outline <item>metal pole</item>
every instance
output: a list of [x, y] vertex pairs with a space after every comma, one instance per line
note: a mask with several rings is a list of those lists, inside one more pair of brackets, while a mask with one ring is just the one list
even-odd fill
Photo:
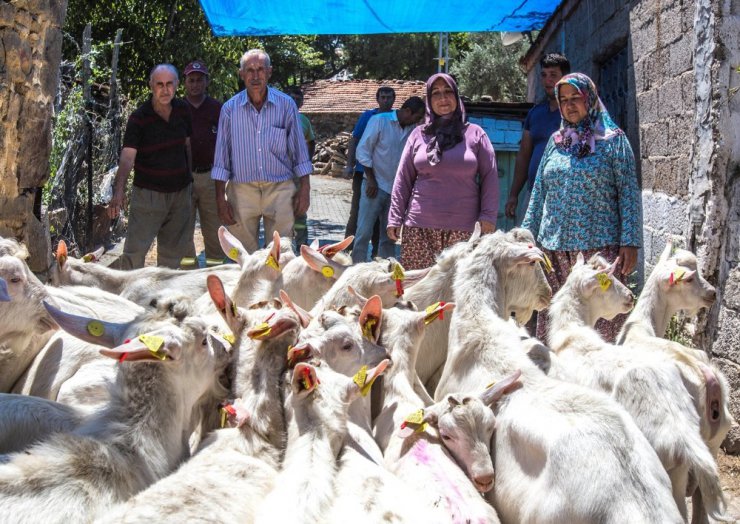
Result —
[[444, 67], [445, 73], [448, 73], [449, 65], [449, 33], [444, 33]]
[[438, 51], [437, 68], [437, 73], [442, 72], [443, 50], [443, 37], [444, 33], [440, 32], [439, 35]]

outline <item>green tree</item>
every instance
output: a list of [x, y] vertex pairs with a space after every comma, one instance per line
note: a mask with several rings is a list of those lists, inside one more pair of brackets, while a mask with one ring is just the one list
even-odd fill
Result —
[[462, 93], [474, 99], [478, 99], [484, 95], [490, 95], [495, 101], [516, 102], [526, 102], [527, 83], [525, 74], [518, 63], [528, 47], [524, 40], [513, 45], [504, 47], [499, 33], [470, 33], [468, 37], [468, 49], [462, 51], [459, 59], [451, 62], [450, 71], [456, 76]]
[[346, 56], [349, 71], [358, 79], [415, 79], [424, 80], [437, 71], [438, 35], [433, 33], [416, 33], [414, 34], [393, 34], [349, 35], [343, 38], [344, 45], [343, 49]]

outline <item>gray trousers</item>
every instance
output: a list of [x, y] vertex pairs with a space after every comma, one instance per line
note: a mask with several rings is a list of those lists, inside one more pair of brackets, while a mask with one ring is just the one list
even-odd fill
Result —
[[[200, 221], [200, 227], [204, 240], [206, 259], [218, 259], [220, 262], [225, 256], [219, 242], [218, 235], [218, 230], [221, 224], [218, 214], [216, 200], [215, 185], [215, 181], [211, 179], [210, 171], [193, 173], [193, 210], [191, 218], [193, 224], [192, 228], [194, 231], [194, 227], [196, 216], [195, 212], [196, 208]], [[191, 256], [198, 255], [193, 251]]]
[[187, 256], [192, 248], [193, 236], [193, 223], [191, 219], [192, 205], [192, 188], [190, 184], [179, 192], [165, 193], [141, 188], [134, 186], [131, 193], [127, 234], [121, 259], [121, 269], [140, 268], [144, 266], [146, 256], [155, 238], [157, 239], [157, 265], [173, 268], [179, 268], [181, 259]]

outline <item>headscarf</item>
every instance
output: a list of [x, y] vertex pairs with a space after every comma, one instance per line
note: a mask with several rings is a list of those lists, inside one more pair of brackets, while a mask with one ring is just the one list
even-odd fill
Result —
[[560, 108], [559, 87], [565, 84], [572, 85], [586, 101], [587, 115], [579, 122], [575, 124], [568, 122], [563, 116], [563, 108], [560, 109], [562, 119], [560, 129], [554, 133], [553, 137], [556, 147], [560, 150], [578, 157], [582, 157], [595, 152], [595, 140], [607, 140], [624, 132], [615, 124], [598, 95], [597, 89], [593, 82], [587, 75], [580, 73], [573, 73], [563, 76], [555, 86], [555, 97]]
[[[452, 77], [444, 73], [438, 73], [431, 76], [426, 82], [426, 110], [425, 121], [421, 131], [432, 138], [427, 145], [427, 159], [431, 165], [437, 165], [442, 159], [443, 151], [450, 149], [462, 141], [466, 117], [464, 107], [456, 83]], [[431, 108], [431, 93], [433, 83], [441, 77], [453, 91], [458, 105], [453, 113], [443, 116], [436, 115]]]

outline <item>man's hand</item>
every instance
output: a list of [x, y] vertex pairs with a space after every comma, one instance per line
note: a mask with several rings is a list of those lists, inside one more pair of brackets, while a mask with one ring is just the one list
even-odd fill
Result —
[[120, 212], [124, 209], [124, 195], [123, 191], [115, 190], [111, 199], [106, 209], [108, 217], [112, 220], [118, 217]]
[[638, 248], [630, 246], [621, 246], [619, 250], [619, 255], [621, 262], [621, 272], [623, 275], [627, 275], [633, 272], [635, 268], [637, 261], [637, 256]]
[[293, 206], [294, 216], [300, 216], [306, 214], [310, 204], [310, 188], [309, 175], [302, 177], [299, 181], [299, 186], [297, 191], [293, 197]]
[[505, 206], [505, 215], [511, 218], [515, 218], [516, 214], [516, 210], [518, 205], [518, 197], [509, 196]]
[[366, 179], [366, 187], [365, 192], [367, 197], [371, 199], [375, 198], [377, 196], [378, 188], [377, 183], [373, 180]]
[[481, 220], [479, 221], [481, 228], [481, 234], [493, 233], [495, 230], [495, 225], [492, 223], [487, 221]]
[[389, 239], [395, 242], [399, 240], [401, 231], [401, 227], [395, 227], [391, 226], [387, 228], [387, 235]]
[[232, 207], [229, 202], [224, 199], [217, 199], [217, 210], [220, 222], [224, 225], [228, 226], [236, 224], [236, 219], [235, 221]]

